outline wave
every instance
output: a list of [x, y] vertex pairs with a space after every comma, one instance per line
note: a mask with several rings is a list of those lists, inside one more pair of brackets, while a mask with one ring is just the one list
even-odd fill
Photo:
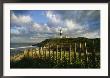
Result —
[[37, 46], [26, 46], [22, 47], [10, 48], [10, 52], [11, 56], [13, 56], [20, 53], [24, 52], [25, 49], [38, 48]]
[[24, 46], [22, 47], [10, 48], [12, 50], [17, 49], [21, 49], [32, 48], [37, 48], [37, 46]]

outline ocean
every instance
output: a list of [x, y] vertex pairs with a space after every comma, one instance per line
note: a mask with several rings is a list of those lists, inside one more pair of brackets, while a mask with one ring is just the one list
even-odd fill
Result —
[[22, 47], [31, 46], [35, 43], [11, 43], [10, 46], [10, 48], [17, 48]]
[[35, 43], [11, 43], [10, 46], [10, 55], [12, 56], [17, 54], [23, 51], [25, 50], [23, 49], [30, 48], [36, 48], [38, 46], [31, 46]]

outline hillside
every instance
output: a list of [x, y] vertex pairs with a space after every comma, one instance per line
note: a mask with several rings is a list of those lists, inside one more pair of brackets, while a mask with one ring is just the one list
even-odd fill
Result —
[[[42, 47], [50, 45], [52, 49], [53, 48], [57, 45], [61, 45], [64, 46], [69, 47], [70, 43], [72, 46], [73, 47], [74, 47], [74, 43], [77, 43], [77, 48], [81, 42], [82, 46], [84, 46], [85, 41], [88, 49], [88, 50], [92, 47], [93, 47], [97, 50], [96, 51], [100, 52], [100, 38], [96, 38], [92, 39], [81, 37], [77, 37], [79, 38], [55, 38], [47, 39], [41, 42], [41, 43], [36, 44], [32, 45], [35, 46]], [[90, 48], [89, 49], [89, 47], [90, 47]]]
[[[18, 55], [13, 57], [14, 61], [11, 61], [10, 63], [10, 67], [13, 68], [100, 68], [100, 38], [91, 39], [80, 37], [78, 38], [59, 38], [47, 39], [41, 42], [42, 43], [35, 44], [32, 46], [38, 46], [36, 50], [36, 48], [34, 49], [30, 49], [26, 50], [22, 53]], [[17, 61], [15, 61], [16, 58]], [[86, 42], [86, 47], [85, 45]], [[80, 46], [81, 44], [81, 48]]]

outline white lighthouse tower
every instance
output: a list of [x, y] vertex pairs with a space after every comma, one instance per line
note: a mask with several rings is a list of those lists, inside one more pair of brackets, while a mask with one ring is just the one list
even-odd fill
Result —
[[60, 38], [62, 38], [62, 29], [60, 29]]

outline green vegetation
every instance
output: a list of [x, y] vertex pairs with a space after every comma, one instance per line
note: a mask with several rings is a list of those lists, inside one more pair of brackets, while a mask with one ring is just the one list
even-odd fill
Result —
[[[68, 54], [66, 51], [66, 57], [62, 57], [62, 60], [60, 57], [60, 53], [58, 53], [58, 57], [57, 58], [52, 56], [52, 52], [51, 54], [52, 58], [51, 56], [50, 58], [48, 54], [46, 58], [41, 56], [41, 57], [34, 58], [30, 57], [25, 57], [21, 59], [23, 60], [15, 61], [11, 61], [11, 68], [100, 68], [100, 61], [99, 63], [100, 59], [99, 55], [96, 56], [97, 61], [96, 59], [95, 63], [92, 58], [92, 55], [89, 55], [88, 58], [88, 62], [86, 61], [84, 55], [81, 56], [81, 60], [82, 58], [81, 62], [80, 60], [77, 55], [76, 61], [73, 57], [71, 57], [71, 61], [69, 62]], [[62, 56], [64, 56], [64, 53], [62, 53]], [[55, 54], [54, 56], [56, 56]]]
[[[71, 43], [72, 49], [76, 48], [74, 47], [76, 46], [73, 44], [77, 43], [76, 47], [77, 47], [77, 50], [79, 50], [79, 48], [80, 42], [84, 48], [84, 44], [86, 41], [86, 47], [88, 50], [88, 52], [92, 52], [93, 51], [93, 47], [96, 51], [96, 52], [100, 52], [100, 38], [90, 39], [82, 37], [77, 37], [79, 38], [59, 38], [47, 39], [41, 42], [42, 43], [35, 44], [32, 46], [40, 46], [38, 47], [47, 46], [47, 48], [49, 44], [51, 49], [56, 49], [56, 45], [62, 45], [63, 49], [61, 50], [65, 50], [66, 49], [67, 51]], [[94, 40], [94, 45], [93, 43]]]
[[[25, 52], [25, 54], [19, 56], [26, 56], [21, 58], [23, 59], [21, 59], [17, 61], [11, 61], [10, 66], [12, 68], [100, 68], [100, 39], [98, 38], [94, 39], [90, 39], [81, 37], [77, 38], [61, 38], [47, 39], [44, 41], [40, 43], [33, 45], [34, 46], [39, 46], [38, 50], [34, 49], [36, 50], [30, 50], [29, 52]], [[41, 51], [42, 46], [43, 48]], [[46, 49], [44, 48], [45, 46], [46, 48]], [[85, 45], [86, 42], [86, 47]], [[34, 55], [33, 53], [34, 51]]]

